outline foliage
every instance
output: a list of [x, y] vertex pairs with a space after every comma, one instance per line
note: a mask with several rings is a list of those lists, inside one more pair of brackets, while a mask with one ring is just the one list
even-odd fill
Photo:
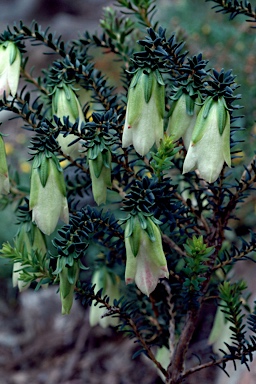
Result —
[[[21, 22], [3, 32], [0, 37], [1, 47], [10, 71], [0, 75], [3, 86], [0, 103], [0, 110], [10, 111], [22, 120], [23, 127], [32, 135], [29, 148], [32, 167], [30, 188], [22, 186], [18, 175], [3, 168], [0, 184], [10, 180], [10, 193], [1, 196], [0, 207], [14, 206], [18, 215], [18, 230], [14, 243], [4, 242], [0, 256], [13, 262], [20, 289], [35, 283], [38, 290], [42, 284], [55, 284], [59, 286], [63, 315], [70, 312], [75, 294], [84, 307], [97, 306], [105, 311], [93, 311], [93, 324], [99, 323], [96, 315], [115, 318], [116, 330], [136, 340], [140, 347], [134, 357], [143, 352], [163, 374], [167, 383], [177, 384], [196, 371], [216, 365], [225, 371], [227, 361], [239, 361], [248, 367], [256, 347], [256, 314], [247, 304], [248, 315], [247, 324], [252, 333], [248, 337], [243, 301], [246, 283], [229, 281], [235, 262], [255, 261], [256, 237], [254, 228], [250, 228], [251, 235], [238, 238], [234, 222], [240, 215], [242, 207], [251, 207], [255, 200], [256, 160], [254, 156], [247, 165], [235, 167], [239, 143], [236, 134], [243, 135], [241, 121], [237, 78], [230, 69], [215, 70], [202, 53], [190, 55], [178, 35], [165, 30], [155, 18], [157, 2], [153, 0], [117, 0], [116, 9], [106, 8], [100, 24], [103, 31], [94, 35], [87, 31], [75, 41], [66, 43], [34, 22], [30, 27]], [[190, 342], [197, 329], [197, 324], [204, 302], [213, 298], [230, 324], [231, 338], [220, 351], [220, 356], [209, 356], [207, 361], [189, 369], [184, 368]], [[107, 75], [97, 69], [93, 55], [96, 49], [111, 53], [120, 63], [119, 82], [121, 89], [112, 85]], [[48, 68], [43, 68], [41, 77], [35, 78], [29, 68], [29, 57], [34, 44], [41, 44], [54, 58]], [[230, 13], [232, 19], [240, 13], [255, 19], [255, 12], [248, 1], [214, 1], [219, 12]], [[22, 57], [20, 72], [24, 87], [15, 94], [8, 94], [15, 58], [5, 54], [10, 41]], [[162, 346], [170, 349], [170, 364], [166, 368], [156, 358], [154, 350]], [[146, 142], [150, 150], [143, 149], [137, 153], [135, 149]], [[81, 95], [86, 95], [88, 102], [81, 106]], [[193, 166], [183, 167], [185, 162], [197, 160]], [[59, 218], [65, 223], [54, 231]], [[0, 160], [5, 163], [5, 151], [2, 150]], [[123, 131], [128, 138], [124, 144]]]

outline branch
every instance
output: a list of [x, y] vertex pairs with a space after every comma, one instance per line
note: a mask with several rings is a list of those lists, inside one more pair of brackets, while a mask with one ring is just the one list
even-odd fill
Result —
[[186, 256], [187, 255], [185, 251], [184, 251], [175, 243], [166, 235], [164, 234], [162, 234], [162, 238], [163, 242], [167, 244], [168, 246], [169, 244], [169, 247], [173, 249], [182, 256]]
[[211, 8], [215, 8], [218, 10], [215, 12], [222, 12], [227, 14], [230, 13], [230, 19], [234, 19], [238, 14], [243, 14], [255, 20], [246, 20], [251, 22], [256, 20], [256, 11], [255, 9], [253, 10], [251, 3], [246, 0], [242, 1], [234, 0], [235, 1], [225, 0], [204, 0], [207, 2], [212, 1], [218, 5], [216, 5]]
[[36, 88], [42, 92], [43, 94], [48, 95], [49, 93], [47, 89], [39, 84], [39, 82], [28, 73], [25, 69], [21, 67], [21, 74], [25, 80], [26, 79], [29, 82], [33, 84]]
[[237, 255], [236, 255], [230, 259], [220, 263], [212, 268], [211, 271], [214, 271], [225, 266], [232, 264], [234, 261], [235, 260], [239, 260], [241, 259], [251, 252], [253, 252], [256, 248], [256, 244], [251, 245], [246, 251], [242, 252]]
[[195, 210], [193, 206], [189, 205], [188, 204], [186, 200], [179, 194], [176, 192], [174, 195], [177, 199], [181, 201], [191, 212], [192, 213], [199, 219], [204, 227], [205, 230], [207, 234], [211, 233], [211, 230], [207, 222], [207, 221], [204, 216]]
[[182, 374], [184, 367], [185, 358], [188, 348], [190, 342], [195, 330], [200, 311], [199, 308], [193, 308], [188, 312], [186, 321], [178, 342], [173, 354], [173, 358], [167, 369], [168, 375], [167, 384], [177, 384], [181, 383], [183, 379]]
[[[112, 306], [107, 302], [99, 296], [94, 294], [89, 295], [91, 296], [91, 300], [95, 300], [100, 304], [104, 306], [107, 310], [107, 311], [103, 316], [113, 315], [115, 314], [119, 315], [119, 317], [124, 319], [131, 328], [134, 333], [134, 334], [139, 341], [141, 345], [146, 352], [147, 356], [151, 359], [156, 366], [162, 373], [166, 378], [167, 376], [167, 372], [162, 366], [156, 359], [153, 353], [150, 348], [147, 344], [138, 328], [136, 324], [132, 319], [127, 313], [122, 313], [121, 309], [120, 308], [116, 306]], [[75, 290], [81, 294], [82, 295], [83, 294], [83, 290], [79, 289]]]
[[231, 198], [227, 205], [223, 216], [226, 219], [222, 222], [224, 227], [226, 226], [229, 219], [231, 213], [234, 209], [239, 200], [245, 191], [252, 187], [253, 185], [256, 181], [256, 156], [255, 154], [250, 163], [245, 169], [243, 173], [239, 182], [239, 186], [236, 192]]
[[217, 365], [219, 365], [230, 360], [232, 360], [232, 358], [221, 358], [218, 360], [213, 360], [207, 363], [202, 364], [195, 367], [191, 368], [185, 372], [182, 376], [183, 379], [188, 376], [194, 373], [203, 369]]

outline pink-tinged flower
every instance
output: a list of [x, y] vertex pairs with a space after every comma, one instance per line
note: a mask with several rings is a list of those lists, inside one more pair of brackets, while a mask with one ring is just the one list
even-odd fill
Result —
[[139, 220], [136, 216], [134, 219], [132, 234], [130, 226], [132, 224], [128, 220], [125, 230], [125, 242], [127, 259], [126, 263], [125, 278], [126, 284], [129, 284], [135, 281], [136, 285], [145, 295], [149, 296], [149, 294], [155, 290], [160, 278], [166, 278], [169, 276], [166, 259], [163, 251], [160, 231], [156, 224], [149, 218], [147, 218], [147, 227], [143, 230], [140, 224]]
[[14, 42], [7, 41], [0, 45], [0, 99], [2, 99], [5, 93], [5, 97], [7, 97], [11, 94], [13, 97], [16, 94], [18, 87], [20, 72], [21, 59], [21, 55], [19, 50]]
[[31, 178], [30, 207], [32, 211], [32, 219], [44, 234], [50, 235], [55, 229], [59, 219], [63, 220], [67, 224], [69, 220], [69, 211], [67, 202], [65, 185], [63, 173], [58, 161], [54, 155], [48, 159], [44, 155], [40, 157], [41, 162], [36, 156], [33, 163]]
[[186, 173], [198, 169], [199, 172], [202, 178], [211, 183], [217, 179], [222, 169], [225, 162], [229, 167], [231, 166], [230, 147], [230, 115], [225, 102], [224, 98], [220, 98], [216, 101], [209, 97], [199, 112], [183, 167], [183, 173]]
[[122, 141], [122, 147], [125, 148], [132, 144], [136, 151], [143, 156], [147, 154], [155, 143], [158, 147], [159, 145], [164, 133], [163, 121], [165, 101], [165, 86], [161, 75], [158, 70], [152, 71], [149, 69], [140, 69], [134, 76], [129, 89], [126, 115]]

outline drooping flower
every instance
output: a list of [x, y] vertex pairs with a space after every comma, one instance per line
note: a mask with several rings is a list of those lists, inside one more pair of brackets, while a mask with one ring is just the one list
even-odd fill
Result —
[[30, 205], [30, 210], [32, 210], [32, 219], [44, 234], [50, 235], [55, 229], [59, 219], [63, 220], [67, 224], [69, 220], [69, 213], [67, 201], [65, 184], [62, 170], [57, 159], [54, 155], [48, 158], [42, 153], [42, 156], [38, 155], [34, 158], [32, 169], [31, 180]]
[[158, 70], [153, 71], [149, 69], [140, 69], [135, 73], [129, 89], [126, 115], [122, 141], [122, 147], [125, 148], [132, 144], [137, 152], [142, 156], [146, 155], [154, 144], [159, 145], [160, 141], [163, 137], [163, 121], [165, 101], [165, 86], [161, 75]]
[[0, 136], [0, 195], [4, 194], [8, 194], [10, 189], [9, 177], [8, 172], [8, 168], [6, 158], [5, 145], [1, 133]]
[[126, 263], [125, 278], [126, 284], [130, 284], [134, 281], [139, 289], [147, 296], [154, 291], [160, 278], [168, 277], [168, 272], [166, 259], [163, 251], [160, 231], [156, 224], [152, 220], [151, 218], [147, 218], [146, 222], [147, 222], [145, 230], [143, 229], [137, 216], [134, 216], [132, 226], [130, 220], [127, 221], [125, 231], [125, 243], [127, 259]]
[[78, 279], [79, 273], [79, 267], [78, 262], [74, 261], [72, 265], [64, 265], [61, 270], [59, 274], [60, 282], [60, 295], [62, 306], [62, 314], [64, 315], [69, 314], [72, 307], [75, 287]]
[[10, 41], [6, 41], [0, 45], [0, 99], [3, 99], [4, 93], [6, 98], [11, 94], [13, 97], [16, 94], [18, 87], [20, 73], [21, 57], [20, 51], [14, 43]]
[[[78, 131], [82, 130], [81, 129], [81, 124], [85, 121], [83, 112], [79, 101], [75, 93], [72, 88], [67, 85], [63, 83], [58, 87], [57, 87], [53, 95], [52, 104], [52, 113], [61, 119], [62, 124], [64, 119], [64, 117], [68, 117], [70, 123], [74, 124], [77, 119], [79, 119], [78, 127]], [[77, 137], [76, 135], [72, 134], [65, 135], [60, 133], [57, 139], [63, 153], [69, 156], [74, 159], [82, 156], [81, 150], [82, 146], [80, 141], [70, 145]]]
[[92, 184], [92, 189], [93, 195], [95, 202], [99, 205], [106, 202], [107, 192], [107, 188], [111, 188], [112, 184], [111, 179], [111, 154], [109, 150], [103, 152], [99, 152], [95, 158], [92, 158], [92, 153], [90, 150], [88, 153], [89, 163], [89, 167]]
[[222, 169], [225, 162], [229, 167], [231, 166], [230, 147], [230, 115], [225, 102], [224, 98], [220, 98], [216, 101], [209, 96], [198, 115], [188, 150], [183, 167], [183, 173], [185, 173], [198, 169], [202, 178], [211, 183], [217, 179]]
[[[93, 273], [92, 280], [92, 285], [96, 285], [94, 289], [95, 293], [102, 289], [102, 298], [106, 295], [110, 298], [109, 304], [113, 306], [113, 300], [116, 299], [118, 300], [120, 297], [119, 282], [119, 277], [110, 272], [105, 266], [98, 269]], [[108, 316], [104, 316], [106, 312], [106, 308], [102, 308], [99, 304], [97, 305], [92, 305], [90, 308], [89, 322], [92, 327], [98, 324], [102, 327], [105, 328], [109, 326], [117, 326], [119, 321], [117, 317]]]
[[175, 141], [182, 137], [185, 147], [188, 149], [190, 143], [193, 130], [196, 122], [197, 116], [201, 108], [199, 104], [200, 101], [198, 97], [196, 99], [191, 97], [190, 94], [182, 93], [180, 97], [175, 101], [173, 103], [173, 107], [169, 118], [167, 130], [167, 134], [172, 137], [173, 141]]

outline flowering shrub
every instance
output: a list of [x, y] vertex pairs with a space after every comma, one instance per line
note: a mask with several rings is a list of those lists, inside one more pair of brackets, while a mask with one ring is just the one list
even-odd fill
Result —
[[[32, 162], [30, 190], [28, 194], [8, 171], [3, 137], [0, 133], [0, 188], [2, 207], [17, 201], [18, 231], [13, 243], [3, 243], [0, 256], [13, 262], [13, 282], [21, 291], [31, 286], [58, 285], [63, 315], [70, 313], [75, 295], [85, 308], [90, 306], [90, 325], [114, 326], [137, 340], [143, 353], [155, 364], [166, 383], [178, 384], [198, 370], [216, 365], [225, 371], [227, 360], [239, 361], [247, 366], [256, 349], [256, 312], [246, 301], [245, 283], [230, 281], [230, 271], [236, 261], [255, 260], [256, 236], [252, 228], [251, 237], [237, 238], [232, 220], [237, 214], [236, 208], [253, 201], [245, 197], [253, 196], [256, 177], [255, 157], [243, 168], [235, 168], [235, 154], [240, 150], [234, 133], [241, 130], [236, 79], [231, 70], [213, 70], [201, 53], [189, 57], [183, 43], [154, 21], [156, 1], [152, 0], [117, 0], [122, 12], [106, 8], [101, 24], [103, 34], [93, 35], [87, 31], [75, 41], [66, 43], [41, 30], [37, 23], [27, 26], [21, 22], [0, 35], [0, 83], [2, 87], [0, 109], [10, 111], [22, 118], [26, 128], [33, 132], [29, 147], [29, 158]], [[190, 342], [197, 329], [198, 320], [207, 300], [216, 306], [217, 318], [229, 326], [231, 336], [216, 353], [194, 367], [185, 368]], [[26, 45], [30, 42], [43, 45], [58, 55], [40, 78], [33, 78], [28, 68]], [[111, 86], [106, 75], [96, 69], [91, 48], [111, 51], [120, 61], [121, 90]], [[234, 17], [241, 12], [254, 20], [255, 16], [249, 3], [214, 0], [219, 8]], [[18, 87], [19, 76], [37, 92], [37, 98], [33, 98], [30, 89]], [[86, 93], [89, 102], [83, 105], [79, 96]], [[216, 341], [216, 326], [210, 339]], [[246, 323], [253, 333], [247, 336]], [[129, 10], [130, 18], [122, 16]], [[250, 310], [244, 317], [243, 309]]]

